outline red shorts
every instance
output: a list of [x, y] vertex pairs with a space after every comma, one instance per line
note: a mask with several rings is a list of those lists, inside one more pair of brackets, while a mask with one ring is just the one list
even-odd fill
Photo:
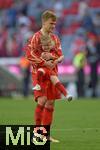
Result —
[[[53, 100], [60, 99], [61, 98], [61, 94], [59, 90], [53, 85], [48, 77], [46, 77], [41, 88], [42, 89], [38, 91], [34, 90], [34, 97], [36, 101], [38, 97], [45, 96], [47, 97], [47, 100]], [[32, 73], [33, 86], [35, 86], [37, 83], [37, 73]], [[38, 83], [39, 85], [39, 82]]]
[[41, 67], [37, 69], [42, 69], [46, 75], [46, 79], [47, 77], [49, 79], [51, 75], [57, 75], [56, 71], [54, 70], [56, 69], [50, 69], [46, 67]]

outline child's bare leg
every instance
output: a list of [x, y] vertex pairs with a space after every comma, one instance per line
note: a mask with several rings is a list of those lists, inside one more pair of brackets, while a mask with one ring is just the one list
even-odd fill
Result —
[[51, 81], [62, 94], [66, 97], [68, 101], [71, 101], [73, 99], [72, 95], [69, 94], [68, 91], [66, 91], [65, 87], [63, 85], [59, 80], [57, 76], [53, 75], [50, 76]]
[[60, 82], [57, 76], [55, 75], [51, 75], [50, 78], [51, 82], [55, 85], [56, 85], [56, 83]]
[[67, 92], [65, 88], [61, 82], [59, 80], [57, 76], [53, 75], [50, 76], [51, 81], [56, 87], [59, 91], [60, 89], [61, 94], [62, 92], [65, 97], [67, 96]]

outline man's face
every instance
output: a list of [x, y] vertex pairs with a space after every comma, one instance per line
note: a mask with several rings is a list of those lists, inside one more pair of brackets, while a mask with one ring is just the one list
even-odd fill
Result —
[[43, 28], [47, 31], [45, 32], [52, 33], [54, 30], [56, 25], [56, 21], [53, 21], [51, 18], [47, 20], [48, 21], [43, 22]]

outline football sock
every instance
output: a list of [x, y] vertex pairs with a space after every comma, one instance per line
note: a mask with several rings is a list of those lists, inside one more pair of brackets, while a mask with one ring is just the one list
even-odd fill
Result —
[[53, 118], [53, 113], [54, 109], [52, 108], [48, 108], [44, 107], [43, 115], [42, 120], [43, 125], [51, 125]]
[[38, 104], [35, 110], [35, 117], [34, 115], [35, 121], [36, 126], [37, 125], [41, 125], [42, 119], [42, 115], [44, 106], [42, 106]]
[[58, 82], [55, 84], [55, 86], [66, 98], [67, 93], [65, 88], [62, 83]]
[[41, 83], [42, 82], [43, 82], [44, 73], [42, 71], [38, 71], [37, 74], [38, 81]]
[[42, 87], [44, 87], [44, 81], [45, 75], [42, 71], [38, 71], [37, 74], [37, 83]]

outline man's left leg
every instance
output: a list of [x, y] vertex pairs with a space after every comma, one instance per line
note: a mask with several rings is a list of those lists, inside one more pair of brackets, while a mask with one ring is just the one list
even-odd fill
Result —
[[[44, 108], [43, 116], [42, 121], [43, 125], [50, 125], [50, 128], [53, 120], [53, 118], [54, 107], [55, 101], [53, 100], [47, 100], [47, 101]], [[51, 142], [55, 142], [56, 143], [60, 141], [55, 139], [50, 136], [51, 137], [48, 137]]]

